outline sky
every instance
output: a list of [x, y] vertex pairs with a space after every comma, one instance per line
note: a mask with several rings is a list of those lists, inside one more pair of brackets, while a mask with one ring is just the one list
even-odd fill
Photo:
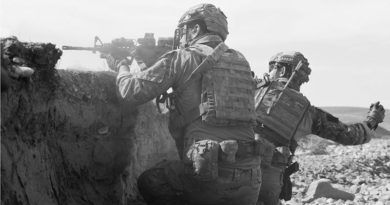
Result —
[[[117, 37], [135, 38], [143, 37], [144, 33], [154, 33], [156, 37], [172, 37], [174, 30], [181, 15], [189, 8], [200, 3], [211, 3], [217, 6], [226, 14], [230, 33], [226, 41], [227, 45], [243, 53], [249, 62], [253, 71], [259, 76], [267, 72], [269, 57], [281, 51], [301, 51], [309, 61], [312, 72], [309, 82], [303, 85], [301, 92], [316, 106], [343, 106], [368, 107], [372, 102], [379, 101], [388, 109], [390, 105], [390, 1], [386, 0], [255, 0], [241, 0], [237, 1], [219, 0], [200, 1], [190, 0], [113, 0], [109, 1], [101, 0], [61, 0], [0, 0], [0, 37], [15, 35], [20, 41], [49, 42], [56, 44], [60, 49], [62, 45], [83, 46], [92, 46], [94, 37], [98, 36], [106, 43]], [[80, 67], [84, 70], [108, 70], [105, 62], [96, 54], [85, 51], [64, 51], [63, 55], [56, 68], [61, 69]]]

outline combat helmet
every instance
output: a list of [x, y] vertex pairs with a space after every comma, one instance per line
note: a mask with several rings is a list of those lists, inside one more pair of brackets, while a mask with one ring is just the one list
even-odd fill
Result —
[[191, 8], [186, 12], [183, 15], [180, 19], [178, 25], [178, 27], [182, 27], [184, 25], [196, 20], [203, 20], [206, 26], [208, 31], [218, 34], [221, 38], [225, 41], [228, 34], [227, 18], [223, 12], [218, 8], [211, 4], [200, 4]]
[[302, 62], [302, 66], [299, 71], [300, 72], [296, 73], [296, 77], [294, 77], [297, 84], [300, 85], [304, 83], [309, 81], [309, 76], [311, 72], [311, 68], [309, 67], [309, 63], [302, 53], [295, 51], [290, 51], [286, 52], [280, 52], [270, 58], [269, 65], [271, 65], [275, 63], [287, 64], [290, 69], [291, 69], [290, 72], [292, 72], [301, 60]]

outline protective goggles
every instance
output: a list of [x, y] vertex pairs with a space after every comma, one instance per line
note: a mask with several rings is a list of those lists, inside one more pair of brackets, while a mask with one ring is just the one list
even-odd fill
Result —
[[277, 62], [271, 62], [269, 65], [269, 71], [272, 71], [273, 69], [277, 69], [279, 70], [283, 68], [284, 66], [286, 69], [290, 69], [291, 67], [289, 64]]

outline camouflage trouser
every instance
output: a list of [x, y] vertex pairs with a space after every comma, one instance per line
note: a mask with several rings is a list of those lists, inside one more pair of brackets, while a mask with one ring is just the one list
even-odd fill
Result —
[[277, 167], [271, 166], [267, 166], [269, 167], [262, 167], [262, 172], [263, 176], [262, 179], [262, 183], [259, 196], [259, 201], [263, 202], [263, 204], [268, 205], [277, 205], [279, 202], [279, 197], [282, 189], [283, 183], [283, 173], [284, 169]]
[[272, 205], [277, 205], [279, 202], [280, 194], [282, 190], [283, 184], [283, 176], [287, 162], [287, 158], [279, 152], [275, 150], [273, 145], [270, 145], [264, 149], [267, 151], [261, 156], [262, 158], [261, 171], [262, 169], [262, 183], [258, 200], [259, 200], [259, 204]]
[[[187, 154], [184, 161], [165, 161], [146, 171], [138, 178], [138, 188], [144, 198], [148, 204], [157, 204], [161, 205], [170, 204], [178, 205], [185, 204], [209, 205], [213, 204], [240, 205], [255, 205], [260, 190], [261, 180], [260, 156], [251, 154], [250, 156], [245, 155], [245, 150], [243, 146], [232, 146], [236, 143], [229, 144], [229, 141], [223, 141], [220, 146], [218, 142], [211, 140], [200, 140], [192, 143], [187, 150]], [[255, 159], [251, 166], [244, 168], [239, 168], [241, 160], [247, 161]], [[233, 150], [237, 151], [238, 147], [241, 147], [238, 153], [231, 151]], [[238, 159], [233, 159], [235, 155]]]
[[217, 179], [210, 181], [203, 181], [199, 180], [193, 176], [193, 170], [191, 165], [184, 164], [182, 161], [164, 161], [155, 167], [144, 172], [138, 179], [138, 187], [146, 202], [150, 205], [184, 205], [188, 204], [205, 205], [217, 204], [236, 205], [256, 205], [261, 183], [261, 171], [260, 166], [250, 169], [243, 169], [218, 167], [218, 175]]

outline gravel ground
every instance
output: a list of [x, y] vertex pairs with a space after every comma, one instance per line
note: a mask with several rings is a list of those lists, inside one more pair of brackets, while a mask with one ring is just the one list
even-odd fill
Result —
[[353, 201], [336, 200], [328, 198], [320, 198], [308, 204], [363, 204], [390, 205], [390, 139], [374, 139], [369, 143], [364, 145], [352, 146], [345, 146], [322, 142], [320, 146], [310, 150], [298, 150], [296, 159], [300, 164], [300, 170], [291, 177], [294, 185], [293, 192], [293, 199], [282, 204], [303, 204], [302, 200], [305, 196], [306, 191], [311, 182], [323, 178], [329, 179], [333, 186], [356, 195]]

